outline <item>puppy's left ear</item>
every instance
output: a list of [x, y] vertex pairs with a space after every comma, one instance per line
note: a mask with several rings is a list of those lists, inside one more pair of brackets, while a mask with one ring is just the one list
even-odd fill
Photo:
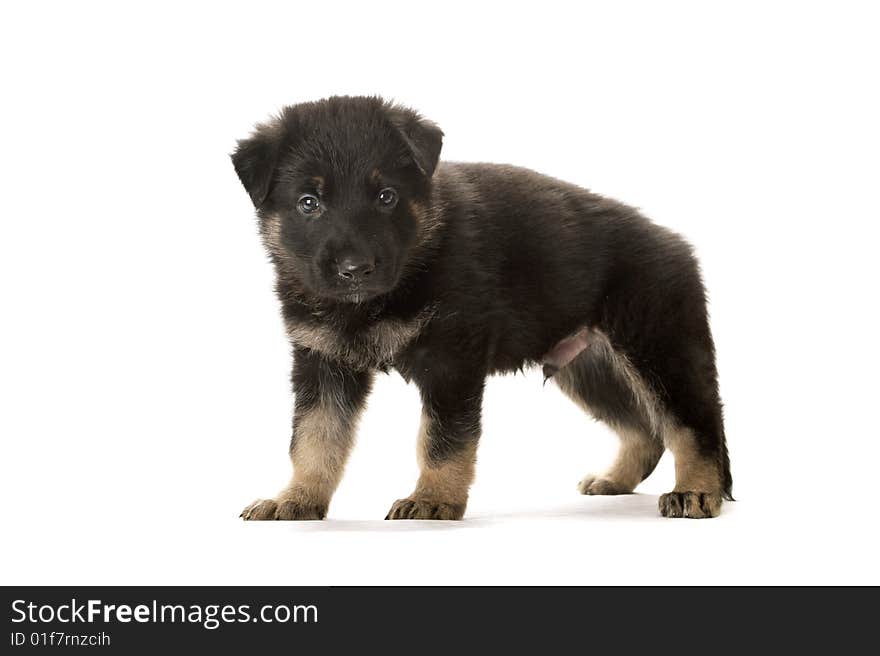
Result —
[[444, 134], [441, 129], [433, 122], [423, 118], [413, 110], [395, 105], [389, 105], [389, 112], [391, 121], [402, 137], [407, 146], [414, 163], [425, 176], [429, 178], [433, 175], [438, 163]]
[[280, 118], [267, 123], [258, 125], [250, 137], [238, 141], [237, 148], [231, 157], [236, 172], [256, 208], [261, 206], [271, 190], [274, 179], [281, 147], [285, 139], [285, 126]]

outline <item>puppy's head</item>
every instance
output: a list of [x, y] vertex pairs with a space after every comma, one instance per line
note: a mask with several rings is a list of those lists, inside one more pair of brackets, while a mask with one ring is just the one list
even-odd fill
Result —
[[276, 264], [292, 275], [313, 295], [340, 302], [361, 302], [393, 290], [414, 251], [430, 231], [430, 220], [424, 210], [442, 144], [442, 130], [411, 110], [370, 97], [335, 97], [285, 108], [276, 118], [258, 126], [250, 137], [240, 141], [232, 159], [236, 171], [257, 210], [263, 238]]

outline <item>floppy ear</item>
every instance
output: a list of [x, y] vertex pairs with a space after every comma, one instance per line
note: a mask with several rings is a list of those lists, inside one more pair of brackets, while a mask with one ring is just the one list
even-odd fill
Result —
[[285, 129], [280, 119], [276, 119], [271, 122], [258, 125], [250, 137], [238, 141], [237, 148], [231, 157], [235, 170], [256, 208], [261, 206], [270, 192], [278, 161], [278, 157], [285, 135]]
[[412, 160], [424, 175], [429, 178], [433, 175], [437, 165], [442, 146], [443, 132], [435, 123], [423, 118], [413, 110], [400, 106], [390, 105], [389, 110], [391, 121], [402, 137], [410, 153]]

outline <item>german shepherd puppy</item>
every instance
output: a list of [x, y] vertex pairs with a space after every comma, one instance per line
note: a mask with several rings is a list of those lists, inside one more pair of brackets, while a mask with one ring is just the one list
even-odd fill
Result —
[[292, 378], [295, 397], [291, 446], [293, 481], [275, 499], [255, 501], [241, 513], [245, 520], [315, 520], [324, 518], [352, 446], [358, 420], [376, 372], [394, 369], [418, 386], [423, 406], [417, 447], [421, 473], [412, 494], [393, 503], [385, 519], [460, 519], [464, 516], [481, 427], [481, 403], [486, 377], [537, 365], [576, 403], [620, 434], [620, 455], [607, 473], [582, 479], [578, 490], [589, 495], [628, 494], [653, 471], [666, 447], [675, 455], [676, 485], [658, 500], [661, 516], [702, 518], [718, 516], [723, 499], [731, 499], [732, 486], [704, 288], [692, 249], [681, 237], [649, 221], [632, 208], [567, 183], [520, 168], [495, 164], [439, 163], [443, 134], [439, 127], [410, 109], [372, 97], [334, 97], [288, 107], [240, 142], [231, 159], [256, 209], [261, 235], [276, 270], [278, 295], [294, 353]]

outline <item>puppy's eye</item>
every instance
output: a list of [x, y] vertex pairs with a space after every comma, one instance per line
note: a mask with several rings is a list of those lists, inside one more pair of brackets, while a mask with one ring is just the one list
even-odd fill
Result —
[[313, 214], [320, 208], [320, 201], [315, 195], [309, 194], [304, 194], [298, 199], [297, 206], [298, 210], [303, 214]]
[[381, 190], [378, 196], [379, 204], [387, 208], [393, 207], [397, 203], [398, 197], [396, 190], [389, 187]]

